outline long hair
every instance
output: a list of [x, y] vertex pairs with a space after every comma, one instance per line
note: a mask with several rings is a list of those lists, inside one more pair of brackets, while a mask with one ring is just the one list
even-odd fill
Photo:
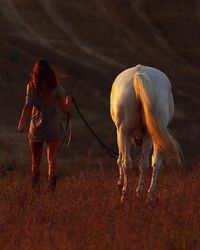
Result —
[[38, 59], [40, 60], [37, 60], [33, 68], [31, 75], [31, 86], [34, 90], [36, 94], [41, 100], [45, 102], [49, 102], [51, 99], [52, 93], [55, 88], [56, 88], [57, 84], [56, 76], [53, 70], [47, 61], [48, 60], [42, 59]]
[[153, 142], [157, 149], [160, 149], [164, 156], [166, 161], [166, 157], [173, 158], [177, 159], [180, 164], [181, 160], [182, 153], [179, 146], [178, 142], [171, 136], [167, 128], [163, 126], [162, 125], [157, 116], [156, 113], [154, 100], [155, 100], [154, 96], [154, 92], [152, 87], [152, 83], [150, 79], [147, 74], [139, 70], [134, 76], [134, 79], [133, 84], [136, 94], [136, 96], [140, 101], [142, 105], [147, 128], [151, 137], [152, 137]]

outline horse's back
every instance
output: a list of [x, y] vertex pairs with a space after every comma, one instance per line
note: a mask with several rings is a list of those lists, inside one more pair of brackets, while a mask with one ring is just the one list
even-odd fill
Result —
[[165, 73], [158, 69], [152, 67], [146, 66], [142, 66], [142, 71], [147, 74], [151, 81], [155, 89], [156, 88], [163, 89], [169, 91], [171, 91], [171, 84], [169, 79]]
[[116, 78], [113, 83], [112, 89], [112, 93], [113, 92], [117, 91], [118, 95], [126, 94], [127, 90], [127, 88], [129, 88], [132, 86], [133, 82], [134, 75], [139, 72], [143, 72], [146, 73], [155, 87], [159, 87], [165, 89], [171, 90], [171, 84], [168, 78], [165, 73], [158, 69], [152, 67], [140, 65], [137, 65], [137, 66], [127, 69], [121, 72]]
[[122, 87], [122, 90], [130, 84], [132, 84], [133, 80], [135, 74], [139, 72], [143, 72], [147, 74], [150, 79], [153, 83], [155, 85], [161, 85], [163, 89], [164, 88], [168, 88], [171, 89], [171, 84], [166, 74], [160, 70], [149, 66], [137, 65], [137, 66], [127, 69], [121, 72], [116, 78], [113, 84], [113, 86], [115, 86], [118, 88]]
[[127, 69], [122, 72], [118, 75], [113, 83], [111, 92], [110, 103], [111, 115], [113, 120], [115, 124], [120, 122], [119, 120], [124, 118], [128, 113], [128, 119], [133, 120], [132, 116], [137, 113], [138, 104], [133, 86], [133, 80], [135, 74], [141, 72], [147, 74], [147, 75], [151, 81], [155, 94], [158, 104], [166, 103], [169, 103], [171, 96], [171, 84], [168, 78], [165, 73], [158, 69], [149, 66], [137, 65], [137, 66]]

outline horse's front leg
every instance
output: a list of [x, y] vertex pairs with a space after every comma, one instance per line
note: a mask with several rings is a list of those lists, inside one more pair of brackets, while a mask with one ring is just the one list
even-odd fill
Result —
[[156, 186], [158, 174], [162, 161], [161, 153], [160, 150], [156, 149], [154, 145], [154, 149], [152, 157], [152, 175], [151, 182], [148, 192], [149, 200], [154, 202], [156, 197]]
[[136, 188], [136, 193], [138, 198], [142, 198], [144, 193], [144, 182], [145, 174], [148, 168], [149, 168], [149, 164], [150, 156], [152, 148], [152, 141], [148, 134], [146, 134], [143, 139], [142, 152], [141, 157], [139, 163], [140, 175], [137, 190]]

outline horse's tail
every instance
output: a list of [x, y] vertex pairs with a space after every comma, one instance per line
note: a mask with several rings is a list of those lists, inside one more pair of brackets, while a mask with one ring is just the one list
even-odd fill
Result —
[[133, 86], [135, 90], [136, 96], [139, 101], [143, 107], [144, 117], [146, 124], [147, 129], [151, 137], [155, 147], [158, 149], [160, 149], [164, 156], [168, 159], [177, 159], [177, 160], [180, 164], [182, 159], [182, 154], [178, 143], [170, 134], [166, 127], [164, 127], [162, 123], [157, 118], [155, 103], [155, 96], [154, 91], [151, 80], [150, 79], [146, 73], [141, 70], [140, 69], [140, 65], [138, 65], [138, 72], [134, 75]]

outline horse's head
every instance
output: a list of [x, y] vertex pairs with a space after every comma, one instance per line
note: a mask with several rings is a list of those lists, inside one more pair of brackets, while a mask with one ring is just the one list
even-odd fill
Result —
[[139, 129], [135, 130], [131, 138], [131, 144], [136, 147], [141, 147], [143, 143], [143, 138], [146, 133], [146, 128], [144, 127], [140, 127], [142, 128], [137, 128]]
[[141, 147], [143, 143], [143, 139], [144, 138], [135, 136], [131, 138], [131, 144], [135, 147]]

